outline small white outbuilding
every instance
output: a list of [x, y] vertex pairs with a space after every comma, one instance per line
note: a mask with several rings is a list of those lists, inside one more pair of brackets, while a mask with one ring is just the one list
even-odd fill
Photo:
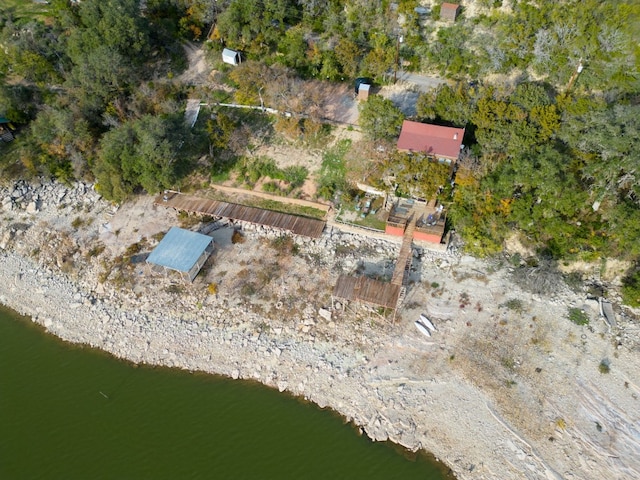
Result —
[[222, 56], [223, 62], [232, 65], [237, 65], [241, 63], [241, 56], [239, 52], [228, 48], [224, 48], [222, 52]]

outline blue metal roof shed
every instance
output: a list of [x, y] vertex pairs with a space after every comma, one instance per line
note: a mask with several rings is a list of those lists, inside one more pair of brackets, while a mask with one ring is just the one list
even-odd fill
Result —
[[165, 269], [174, 270], [180, 272], [183, 277], [188, 277], [192, 282], [206, 261], [213, 251], [213, 239], [209, 236], [176, 227], [172, 227], [163, 238], [158, 245], [151, 253], [147, 259], [147, 263], [159, 266]]

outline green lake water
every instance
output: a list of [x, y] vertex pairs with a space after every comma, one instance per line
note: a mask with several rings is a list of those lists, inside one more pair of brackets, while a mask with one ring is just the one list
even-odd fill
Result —
[[389, 444], [373, 443], [335, 414], [258, 384], [164, 368], [136, 367], [97, 350], [70, 345], [44, 333], [41, 328], [5, 309], [0, 310], [0, 479], [279, 479], [404, 479], [443, 480], [445, 467], [422, 455], [415, 455]]

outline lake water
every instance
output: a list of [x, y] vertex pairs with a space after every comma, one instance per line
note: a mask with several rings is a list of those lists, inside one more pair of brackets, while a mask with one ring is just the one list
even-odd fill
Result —
[[163, 368], [137, 367], [96, 350], [70, 345], [44, 333], [41, 328], [5, 309], [0, 311], [0, 479], [230, 479], [405, 479], [444, 480], [446, 468], [422, 454], [415, 455], [392, 445], [371, 442], [335, 414], [258, 384]]

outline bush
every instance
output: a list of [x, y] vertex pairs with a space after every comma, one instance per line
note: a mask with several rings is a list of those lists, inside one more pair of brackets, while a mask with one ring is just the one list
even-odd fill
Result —
[[282, 170], [282, 179], [287, 182], [290, 183], [293, 188], [297, 188], [303, 184], [307, 178], [308, 174], [307, 168], [303, 166], [291, 166]]
[[577, 325], [589, 325], [589, 319], [586, 313], [582, 310], [578, 308], [570, 308], [568, 312], [568, 317], [571, 321]]
[[232, 244], [241, 244], [245, 242], [246, 240], [243, 234], [239, 230], [235, 229], [234, 230], [231, 239], [232, 240]]
[[252, 296], [256, 294], [258, 290], [255, 284], [251, 282], [247, 282], [242, 285], [240, 289], [240, 292], [242, 296]]
[[522, 313], [524, 310], [524, 306], [523, 302], [519, 299], [511, 299], [507, 301], [500, 305], [500, 307], [505, 307], [509, 309], [518, 313]]
[[330, 201], [338, 191], [347, 191], [345, 154], [351, 149], [351, 141], [347, 139], [340, 141], [333, 147], [324, 153], [318, 184], [318, 195]]
[[270, 243], [272, 248], [276, 251], [278, 256], [284, 255], [288, 255], [292, 254], [294, 255], [298, 253], [298, 246], [290, 235], [283, 235], [274, 239]]
[[635, 270], [623, 279], [622, 294], [623, 303], [632, 307], [640, 307], [640, 266], [636, 265]]
[[600, 373], [605, 374], [610, 372], [610, 363], [608, 359], [602, 359], [600, 363], [598, 368], [600, 372]]
[[262, 185], [262, 190], [268, 193], [276, 194], [277, 195], [281, 195], [287, 192], [283, 192], [281, 188], [279, 186], [277, 182], [267, 182]]

